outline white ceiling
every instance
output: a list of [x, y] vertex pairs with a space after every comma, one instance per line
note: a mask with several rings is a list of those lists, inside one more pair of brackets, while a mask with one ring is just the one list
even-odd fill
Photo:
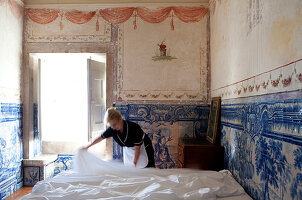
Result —
[[178, 4], [202, 4], [207, 3], [210, 1], [208, 0], [22, 0], [26, 6], [39, 5], [138, 5], [143, 4], [158, 5], [162, 5], [173, 4], [171, 5]]

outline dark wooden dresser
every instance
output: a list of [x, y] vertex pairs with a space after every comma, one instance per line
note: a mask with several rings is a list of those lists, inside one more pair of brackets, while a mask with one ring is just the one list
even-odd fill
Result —
[[222, 147], [218, 145], [212, 144], [206, 140], [200, 140], [192, 138], [180, 138], [179, 140], [178, 151], [178, 168], [190, 168], [206, 170], [213, 170], [217, 171], [223, 169], [224, 162], [224, 158], [223, 147]]

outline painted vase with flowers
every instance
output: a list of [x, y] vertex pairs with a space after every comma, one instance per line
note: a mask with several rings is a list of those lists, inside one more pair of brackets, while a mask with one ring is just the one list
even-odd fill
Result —
[[166, 44], [165, 46], [164, 41], [162, 41], [161, 44], [158, 44], [160, 52], [160, 56], [166, 56]]

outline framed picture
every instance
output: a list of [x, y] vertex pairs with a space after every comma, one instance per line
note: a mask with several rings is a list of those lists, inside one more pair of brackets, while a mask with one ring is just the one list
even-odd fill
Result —
[[221, 98], [219, 97], [213, 97], [211, 101], [209, 117], [208, 123], [208, 127], [206, 137], [207, 140], [213, 144], [216, 142], [216, 138], [218, 125], [219, 122], [220, 112]]

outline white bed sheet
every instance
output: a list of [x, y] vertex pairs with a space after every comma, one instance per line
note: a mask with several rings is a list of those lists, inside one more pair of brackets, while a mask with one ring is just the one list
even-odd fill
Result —
[[80, 151], [76, 156], [74, 162], [74, 169], [60, 174], [53, 178], [38, 182], [33, 188], [32, 193], [25, 196], [20, 200], [59, 200], [63, 199], [80, 200], [99, 199], [130, 200], [134, 199], [146, 200], [148, 199], [157, 200], [172, 199], [170, 200], [187, 199], [206, 199], [213, 200], [217, 199], [230, 200], [251, 200], [244, 190], [233, 178], [230, 172], [225, 170], [219, 172], [184, 169], [166, 169], [166, 170], [146, 168], [147, 169], [140, 169], [128, 168], [119, 163], [104, 161], [87, 152]]

